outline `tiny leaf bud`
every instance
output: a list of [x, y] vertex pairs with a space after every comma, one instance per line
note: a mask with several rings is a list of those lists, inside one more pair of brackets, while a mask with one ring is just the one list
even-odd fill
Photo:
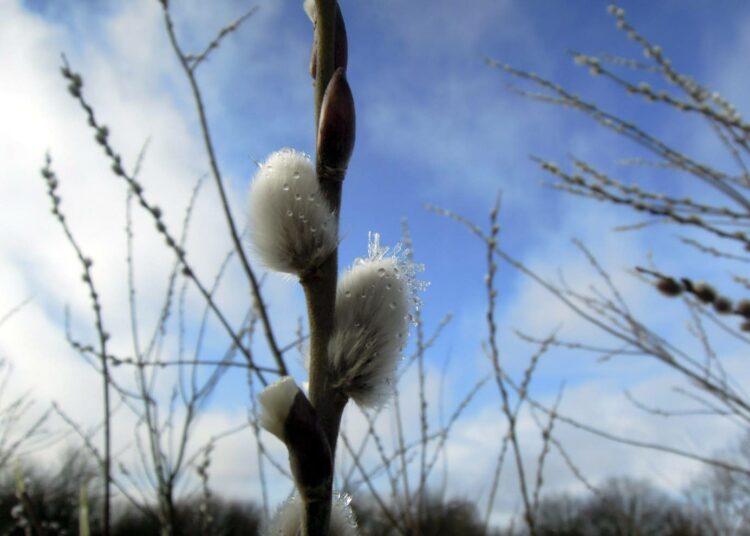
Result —
[[682, 287], [675, 279], [671, 278], [660, 278], [657, 283], [657, 289], [663, 294], [670, 297], [674, 297], [680, 295], [682, 291]]
[[732, 302], [727, 298], [723, 296], [720, 296], [715, 299], [713, 306], [717, 313], [722, 314], [729, 314], [732, 310]]
[[715, 289], [706, 283], [701, 282], [694, 285], [693, 291], [697, 298], [702, 302], [708, 304], [713, 303], [717, 296]]
[[750, 319], [750, 300], [744, 299], [737, 303], [736, 312], [747, 319]]

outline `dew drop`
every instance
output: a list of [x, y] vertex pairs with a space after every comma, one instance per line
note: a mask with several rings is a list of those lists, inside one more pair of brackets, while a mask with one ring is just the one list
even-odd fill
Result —
[[314, 234], [315, 232], [316, 234], [317, 230], [315, 226], [311, 226], [310, 228], [310, 232]]
[[308, 197], [309, 201], [314, 201], [316, 197], [315, 193], [310, 193]]
[[387, 291], [392, 289], [392, 285], [389, 283], [387, 283], [385, 287]]
[[367, 297], [366, 292], [363, 291], [360, 295], [361, 300], [362, 299], [365, 299]]
[[351, 296], [351, 291], [347, 290], [346, 290], [344, 294], [344, 295], [346, 298], [350, 298]]
[[302, 198], [301, 194], [297, 193], [296, 195], [295, 193], [295, 200], [300, 201]]
[[396, 302], [390, 302], [389, 307], [393, 310], [395, 310], [397, 306]]
[[357, 328], [361, 327], [361, 322], [357, 321], [354, 323], [354, 327]]
[[386, 273], [386, 270], [382, 267], [377, 270], [377, 272], [379, 277], [385, 277]]
[[290, 188], [288, 183], [284, 183], [282, 187], [283, 190], [285, 191], [289, 191]]
[[288, 210], [287, 212], [287, 216], [289, 217], [293, 217], [294, 215], [293, 211], [292, 210]]
[[299, 171], [295, 171], [293, 174], [293, 179], [295, 180], [299, 180], [300, 178], [300, 173]]

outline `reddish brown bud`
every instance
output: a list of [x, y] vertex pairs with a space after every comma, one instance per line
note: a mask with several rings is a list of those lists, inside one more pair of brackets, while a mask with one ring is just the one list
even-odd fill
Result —
[[740, 327], [741, 331], [746, 332], [750, 332], [750, 321], [746, 321], [742, 323]]
[[732, 312], [732, 302], [727, 298], [723, 296], [718, 296], [714, 302], [714, 308], [718, 314], [727, 314]]
[[356, 123], [354, 102], [352, 94], [343, 69], [339, 67], [332, 77], [327, 87], [322, 101], [318, 131], [317, 148], [317, 156], [319, 177], [324, 180], [343, 180], [346, 169], [354, 147]]
[[671, 278], [660, 278], [656, 285], [658, 290], [663, 294], [670, 297], [674, 297], [680, 295], [682, 291], [682, 287], [675, 279]]

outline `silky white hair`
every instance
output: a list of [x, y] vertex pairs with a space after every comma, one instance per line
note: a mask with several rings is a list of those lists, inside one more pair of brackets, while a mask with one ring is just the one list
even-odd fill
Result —
[[300, 275], [322, 263], [338, 245], [336, 219], [320, 189], [313, 165], [308, 156], [290, 149], [282, 149], [269, 156], [259, 169], [251, 185], [249, 195], [249, 217], [251, 242], [262, 261], [270, 269], [285, 273]]
[[336, 386], [361, 406], [370, 407], [381, 405], [388, 397], [391, 391], [391, 384], [408, 334], [412, 305], [417, 303], [415, 292], [422, 288], [422, 283], [415, 280], [415, 274], [422, 269], [401, 255], [399, 246], [389, 255], [389, 248], [380, 247], [380, 236], [374, 232], [371, 236], [368, 257], [357, 259], [351, 268], [342, 275], [338, 284], [335, 308], [334, 332], [329, 344], [329, 364]]

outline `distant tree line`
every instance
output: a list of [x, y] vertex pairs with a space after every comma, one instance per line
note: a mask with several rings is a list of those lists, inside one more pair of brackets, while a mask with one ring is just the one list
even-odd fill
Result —
[[[598, 486], [595, 493], [582, 494], [566, 493], [551, 494], [541, 500], [535, 513], [537, 534], [552, 536], [609, 536], [630, 535], [649, 536], [750, 535], [750, 478], [740, 482], [734, 473], [711, 468], [693, 482], [682, 496], [670, 496], [647, 481], [623, 478], [607, 480]], [[0, 535], [27, 536], [42, 534], [53, 536], [85, 534], [100, 535], [98, 519], [102, 497], [95, 464], [82, 451], [71, 450], [62, 458], [58, 467], [44, 471], [38, 468], [25, 471], [6, 467], [0, 474]], [[186, 536], [232, 536], [262, 534], [262, 509], [251, 501], [230, 500], [213, 493], [200, 492], [177, 503], [178, 534]], [[513, 520], [506, 526], [486, 531], [484, 522], [472, 497], [450, 498], [430, 493], [423, 498], [419, 515], [414, 511], [414, 527], [408, 535], [439, 536], [526, 536], [529, 528]], [[111, 533], [118, 536], [140, 535], [159, 535], [161, 530], [157, 505], [144, 509], [128, 503], [115, 503], [113, 510]], [[384, 536], [403, 534], [402, 528], [394, 526], [375, 503], [360, 495], [353, 505], [361, 535]], [[85, 533], [79, 522], [83, 500], [90, 515]], [[742, 456], [749, 450], [743, 442], [729, 453]], [[92, 492], [82, 500], [81, 488], [85, 485]], [[21, 493], [28, 502], [22, 505]]]

